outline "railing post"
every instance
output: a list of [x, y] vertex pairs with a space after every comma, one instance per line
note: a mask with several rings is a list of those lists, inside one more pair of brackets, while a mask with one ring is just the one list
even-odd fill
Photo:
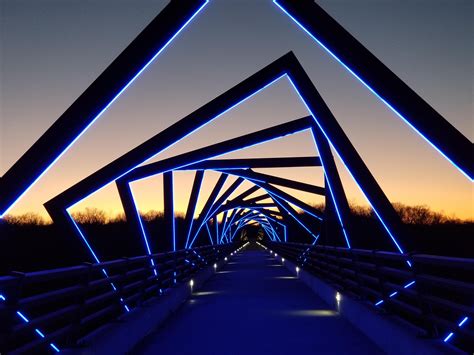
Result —
[[93, 264], [89, 263], [83, 263], [85, 270], [80, 279], [79, 284], [81, 288], [78, 294], [77, 301], [77, 312], [74, 313], [72, 323], [73, 327], [70, 334], [67, 338], [67, 343], [71, 346], [75, 346], [79, 345], [78, 342], [81, 333], [82, 327], [81, 323], [85, 313], [87, 297], [89, 292], [89, 286], [91, 278], [92, 272]]
[[339, 254], [339, 251], [338, 251], [336, 246], [332, 246], [333, 256], [335, 257], [336, 261], [335, 260], [335, 265], [337, 268], [336, 275], [339, 276], [340, 280], [338, 282], [343, 289], [346, 289], [345, 280], [344, 282], [344, 277], [341, 266]]
[[410, 254], [412, 265], [412, 269], [413, 275], [415, 282], [415, 288], [417, 295], [417, 300], [419, 308], [422, 313], [422, 321], [427, 334], [426, 333], [427, 337], [431, 338], [435, 338], [439, 336], [438, 328], [435, 323], [430, 320], [430, 318], [433, 314], [432, 308], [430, 303], [424, 300], [423, 296], [430, 293], [426, 286], [418, 277], [421, 272], [419, 264], [414, 261], [413, 254]]
[[178, 261], [178, 256], [176, 251], [174, 251], [173, 254], [173, 286], [177, 284], [177, 276], [178, 278], [177, 271], [178, 273], [177, 269], [178, 265], [177, 259]]
[[354, 278], [357, 286], [357, 295], [361, 300], [366, 299], [366, 294], [364, 290], [363, 289], [363, 283], [360, 276], [359, 257], [353, 250], [354, 249], [349, 249], [350, 255], [351, 255], [352, 269], [353, 269], [355, 273], [355, 277]]
[[129, 258], [127, 257], [122, 257], [121, 260], [124, 260], [124, 266], [121, 268], [120, 277], [117, 283], [118, 303], [118, 314], [121, 314], [125, 303], [125, 299], [124, 288], [126, 284], [127, 274], [129, 270]]
[[5, 299], [6, 300], [0, 303], [0, 349], [9, 350], [7, 348], [11, 341], [13, 333], [14, 323], [18, 309], [18, 303], [21, 297], [23, 285], [23, 281], [25, 274], [20, 272], [13, 272], [9, 275], [15, 278], [6, 288], [1, 290]]
[[[385, 285], [385, 279], [383, 274], [380, 270], [382, 266], [379, 259], [378, 254], [378, 250], [373, 250], [372, 252], [373, 262], [375, 266], [375, 270], [377, 279], [378, 279], [379, 289], [381, 296], [382, 300], [386, 303], [388, 294]], [[390, 312], [390, 306], [386, 304], [385, 303], [385, 308], [384, 308], [386, 312]]]
[[145, 270], [144, 275], [142, 279], [142, 284], [140, 288], [140, 297], [139, 297], [137, 302], [137, 306], [141, 306], [145, 300], [146, 297], [147, 279], [149, 276], [147, 269], [149, 265], [153, 275], [154, 275], [154, 267], [150, 266], [152, 265], [152, 255], [147, 255], [147, 256], [144, 260], [144, 264], [143, 266]]

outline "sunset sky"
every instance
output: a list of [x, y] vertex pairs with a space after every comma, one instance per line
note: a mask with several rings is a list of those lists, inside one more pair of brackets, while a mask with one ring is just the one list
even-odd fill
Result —
[[[292, 49], [350, 139], [391, 201], [412, 205], [423, 204], [448, 215], [472, 219], [474, 215], [474, 199], [472, 183], [423, 140], [300, 29], [269, 0], [211, 0], [206, 7], [139, 78], [13, 208], [10, 214], [20, 214], [31, 211], [46, 215], [43, 203], [214, 98]], [[4, 174], [13, 164], [159, 12], [167, 2], [162, 0], [0, 0], [0, 175]], [[472, 141], [474, 136], [473, 93], [474, 53], [472, 38], [474, 31], [474, 3], [470, 0], [318, 0], [319, 4], [452, 124]], [[267, 89], [157, 156], [154, 161], [301, 117], [309, 114], [286, 79], [282, 79]], [[317, 155], [308, 131], [280, 140], [228, 155], [224, 157], [264, 157]], [[162, 177], [158, 176], [132, 184], [140, 211], [163, 209]], [[109, 185], [73, 208], [96, 207], [111, 213], [122, 212], [115, 185]], [[260, 170], [296, 180], [323, 185], [323, 176], [320, 168]], [[185, 212], [194, 172], [178, 172], [175, 183], [176, 211]], [[338, 166], [349, 201], [358, 204], [366, 204], [363, 195], [338, 160]], [[199, 205], [203, 204], [219, 175], [210, 171], [206, 176]], [[324, 200], [304, 194], [298, 194], [305, 202], [318, 203]]]

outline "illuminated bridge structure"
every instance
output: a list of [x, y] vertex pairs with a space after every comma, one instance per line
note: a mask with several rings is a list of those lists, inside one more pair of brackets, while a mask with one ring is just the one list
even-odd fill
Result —
[[[143, 352], [192, 352], [181, 340], [180, 329], [196, 334], [196, 352], [210, 353], [209, 344], [224, 345], [218, 341], [228, 334], [258, 353], [325, 351], [367, 353], [455, 353], [472, 350], [474, 334], [472, 326], [474, 285], [469, 277], [474, 269], [474, 260], [406, 253], [401, 241], [408, 235], [398, 215], [294, 54], [289, 52], [182, 119], [47, 202], [45, 206], [56, 225], [88, 251], [91, 263], [69, 268], [28, 273], [16, 273], [0, 278], [1, 349], [10, 352], [51, 351], [114, 353], [130, 351]], [[0, 180], [2, 216], [32, 186], [209, 3], [203, 0], [172, 1]], [[274, 0], [275, 7], [281, 10], [472, 182], [473, 175], [472, 143], [432, 108], [315, 3], [307, 0]], [[289, 82], [309, 112], [307, 116], [152, 163], [148, 160], [281, 79]], [[93, 241], [69, 213], [71, 208], [111, 182], [115, 182], [132, 236], [142, 242], [142, 255], [104, 261]], [[386, 241], [370, 249], [357, 247], [353, 220], [332, 152], [336, 153], [370, 204]], [[163, 175], [165, 227], [160, 237], [169, 240], [170, 250], [155, 250], [134, 198], [132, 183], [157, 175]], [[303, 131], [310, 131], [318, 156], [224, 159], [223, 155]], [[174, 208], [174, 173], [187, 170], [195, 172], [183, 228], [177, 229]], [[317, 186], [255, 171], [264, 168], [319, 167], [324, 175], [324, 186]], [[255, 334], [236, 337], [232, 327], [245, 331], [246, 308], [259, 316], [262, 335], [269, 343], [273, 335], [278, 336], [272, 344], [256, 346]], [[196, 218], [196, 207], [206, 171], [219, 172], [219, 178]], [[325, 196], [325, 211], [314, 208], [286, 190]], [[244, 239], [250, 225], [260, 229], [258, 242]], [[205, 312], [197, 312], [194, 326], [184, 321], [202, 302]], [[282, 341], [282, 329], [299, 341]], [[252, 186], [236, 196], [236, 191], [245, 182]], [[266, 296], [271, 307], [266, 304], [261, 285], [273, 292]], [[209, 328], [204, 313], [216, 320]], [[226, 306], [233, 321], [225, 324]], [[167, 337], [154, 332], [160, 324]]]

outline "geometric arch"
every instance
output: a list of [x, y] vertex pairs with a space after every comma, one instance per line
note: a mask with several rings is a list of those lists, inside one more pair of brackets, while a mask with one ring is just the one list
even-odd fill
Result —
[[[207, 4], [210, 0], [190, 0], [183, 2], [171, 1], [109, 66], [4, 175], [0, 180], [0, 219], [20, 199], [68, 149], [170, 43], [181, 31]], [[442, 155], [472, 181], [474, 177], [474, 145], [418, 95], [316, 3], [310, 0], [273, 0], [274, 4], [279, 8], [346, 69]]]
[[[329, 145], [325, 150], [321, 143], [327, 141], [334, 149], [363, 192], [399, 252], [403, 252], [396, 236], [406, 234], [398, 215], [344, 132], [293, 53], [291, 51], [187, 116], [73, 186], [46, 203], [45, 206], [54, 221], [73, 232], [76, 236], [83, 237], [74, 225], [71, 225], [71, 218], [66, 210], [76, 203], [110, 182], [118, 179], [123, 180], [126, 175], [133, 176], [134, 172], [144, 168], [135, 168], [166, 148], [210, 122], [280, 79], [287, 78], [310, 113], [309, 125], [319, 152], [324, 170], [328, 178], [336, 172], [335, 164], [327, 163], [330, 152]], [[347, 233], [345, 226], [348, 222], [349, 217], [348, 207], [343, 210], [342, 187], [335, 179], [326, 179], [345, 233]], [[197, 163], [198, 158], [183, 165]], [[204, 156], [200, 159], [205, 159], [212, 156]], [[180, 166], [172, 166], [171, 170]]]

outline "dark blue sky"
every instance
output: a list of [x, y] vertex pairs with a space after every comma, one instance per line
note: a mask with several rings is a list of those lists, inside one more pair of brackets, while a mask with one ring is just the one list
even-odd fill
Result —
[[[290, 50], [294, 51], [346, 132], [392, 201], [430, 205], [435, 209], [465, 217], [473, 216], [473, 191], [470, 183], [435, 152], [317, 45], [268, 0], [213, 0], [147, 70], [18, 204], [11, 212], [42, 211], [42, 203], [171, 124]], [[0, 0], [1, 85], [0, 98], [0, 174], [4, 173], [164, 6], [166, 1], [148, 0]], [[473, 140], [473, 42], [474, 4], [468, 0], [319, 0], [321, 5], [369, 49], [467, 137]], [[306, 111], [288, 84], [282, 81], [182, 142], [163, 155], [167, 156], [306, 115]], [[306, 154], [314, 153], [312, 142], [306, 134], [240, 153], [264, 156]], [[113, 211], [118, 200], [114, 189], [106, 189], [88, 203]], [[307, 182], [322, 183], [320, 173], [305, 169], [285, 175]], [[145, 184], [136, 188], [144, 210], [153, 208], [154, 195]], [[362, 203], [363, 199], [348, 175], [342, 174], [351, 201]]]

